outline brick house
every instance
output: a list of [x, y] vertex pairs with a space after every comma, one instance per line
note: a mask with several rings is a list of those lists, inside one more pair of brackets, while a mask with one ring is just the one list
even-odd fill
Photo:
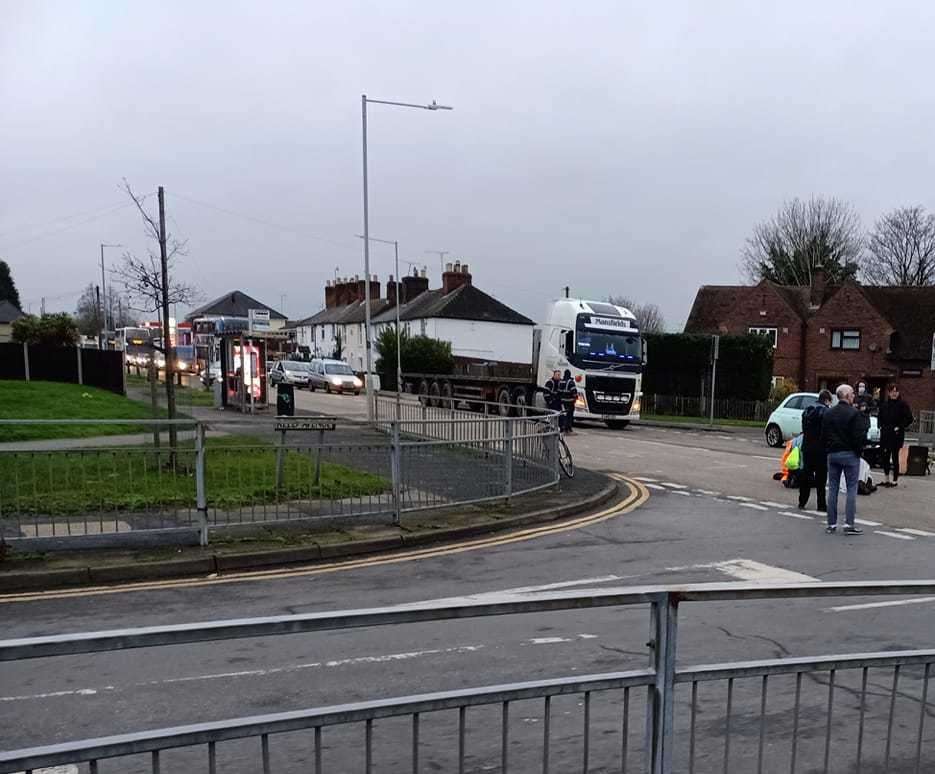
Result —
[[730, 334], [759, 333], [770, 337], [774, 345], [774, 381], [792, 380], [800, 389], [812, 391], [846, 382], [853, 384], [863, 378], [873, 389], [898, 380], [904, 396], [915, 409], [935, 409], [935, 373], [931, 370], [935, 332], [935, 287], [912, 288], [863, 286], [851, 280], [839, 285], [827, 285], [820, 274], [811, 287], [782, 286], [765, 280], [754, 286], [702, 286], [697, 294], [685, 328], [686, 333]]

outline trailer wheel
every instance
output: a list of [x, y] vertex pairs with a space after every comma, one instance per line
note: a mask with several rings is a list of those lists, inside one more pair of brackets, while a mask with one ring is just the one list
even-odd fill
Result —
[[419, 384], [418, 389], [419, 401], [423, 406], [428, 405], [429, 401], [429, 385], [427, 381], [423, 379]]
[[432, 407], [438, 407], [440, 404], [440, 387], [438, 381], [433, 381], [429, 388], [429, 393], [430, 397], [429, 402]]
[[514, 410], [516, 416], [527, 416], [528, 399], [527, 392], [524, 388], [516, 388], [513, 392], [512, 399]]
[[496, 400], [498, 407], [499, 415], [505, 417], [509, 416], [511, 414], [512, 404], [510, 392], [509, 388], [505, 386], [498, 388]]
[[441, 399], [441, 406], [445, 408], [454, 408], [453, 393], [452, 385], [448, 380], [441, 383], [440, 391]]

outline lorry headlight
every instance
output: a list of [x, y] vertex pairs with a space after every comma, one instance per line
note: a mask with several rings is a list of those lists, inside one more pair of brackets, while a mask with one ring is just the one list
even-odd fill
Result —
[[631, 411], [637, 413], [640, 411], [641, 402], [638, 396], [633, 402], [631, 407]]
[[579, 392], [576, 397], [575, 404], [576, 408], [587, 408], [586, 400], [584, 394]]

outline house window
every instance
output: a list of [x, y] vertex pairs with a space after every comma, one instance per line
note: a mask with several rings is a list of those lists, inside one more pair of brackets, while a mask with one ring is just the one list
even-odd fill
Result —
[[776, 327], [748, 327], [748, 333], [756, 335], [761, 335], [767, 337], [771, 342], [773, 348], [777, 347], [778, 336]]
[[831, 348], [842, 350], [860, 350], [861, 335], [859, 330], [847, 329], [840, 329], [831, 331]]

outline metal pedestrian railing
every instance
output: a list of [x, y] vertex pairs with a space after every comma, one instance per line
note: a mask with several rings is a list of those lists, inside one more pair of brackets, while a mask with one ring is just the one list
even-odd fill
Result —
[[[399, 770], [466, 771], [469, 757], [473, 770], [588, 772], [597, 753], [610, 763], [597, 770], [667, 774], [674, 772], [750, 772], [877, 771], [928, 772], [935, 770], [935, 742], [928, 717], [933, 711], [929, 687], [935, 648], [683, 665], [678, 655], [679, 613], [686, 604], [934, 595], [935, 581], [888, 581], [878, 582], [766, 584], [726, 583], [617, 589], [596, 593], [557, 592], [499, 597], [495, 602], [463, 601], [154, 627], [0, 641], [0, 662], [292, 634], [613, 607], [649, 607], [648, 663], [645, 668], [599, 674], [562, 676], [228, 719], [0, 752], [0, 774], [69, 764], [91, 772], [159, 771], [172, 754], [171, 770], [191, 772], [343, 772], [360, 769], [371, 774], [393, 756]], [[456, 715], [456, 743], [431, 747], [424, 731], [433, 717]], [[522, 736], [537, 760], [517, 765], [517, 740], [531, 713], [529, 702], [538, 703], [539, 739]], [[578, 697], [570, 727], [552, 706], [566, 696]], [[381, 746], [375, 741], [381, 726], [396, 723]], [[225, 750], [236, 749], [221, 768], [218, 762]], [[409, 720], [405, 737], [400, 736], [399, 718]], [[523, 702], [523, 719], [511, 711]]]
[[[224, 417], [210, 420], [0, 420], [0, 435], [34, 425], [89, 427], [125, 433], [119, 436], [0, 444], [0, 542], [49, 537], [67, 543], [69, 538], [146, 532], [149, 540], [171, 540], [180, 529], [197, 533], [202, 545], [207, 545], [211, 531], [249, 525], [306, 520], [398, 523], [405, 512], [501, 500], [551, 487], [558, 482], [556, 443], [559, 428], [553, 411], [510, 417], [416, 407], [420, 412], [395, 419], [384, 396], [377, 400], [381, 418], [371, 423], [343, 417], [309, 417], [254, 419]], [[172, 425], [179, 431], [176, 446], [169, 446], [165, 431]]]

